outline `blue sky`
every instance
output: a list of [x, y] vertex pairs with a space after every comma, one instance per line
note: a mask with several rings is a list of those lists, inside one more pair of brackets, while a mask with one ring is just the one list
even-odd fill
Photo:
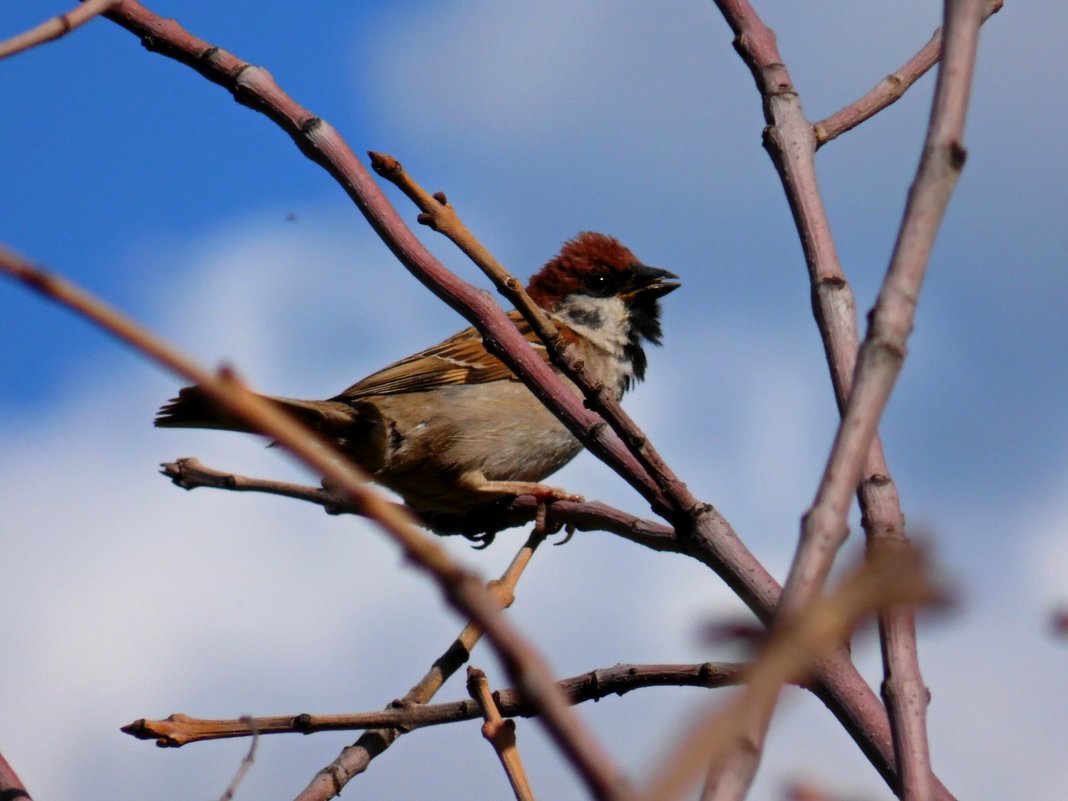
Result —
[[[371, 148], [395, 154], [427, 188], [445, 190], [471, 227], [514, 273], [528, 275], [579, 229], [617, 234], [643, 259], [679, 273], [685, 287], [665, 301], [665, 346], [651, 355], [650, 379], [626, 404], [696, 493], [719, 506], [756, 553], [782, 577], [830, 445], [835, 415], [797, 239], [777, 180], [761, 147], [759, 100], [712, 2], [511, 4], [477, 0], [295, 4], [236, 2], [154, 4], [198, 35], [269, 69], [285, 90], [336, 127], [359, 154]], [[372, 528], [274, 499], [180, 492], [154, 473], [158, 462], [186, 454], [237, 472], [309, 480], [282, 455], [238, 435], [152, 430], [150, 418], [178, 383], [74, 318], [7, 283], [0, 283], [0, 560], [9, 575], [0, 652], [23, 655], [0, 668], [0, 748], [39, 797], [210, 797], [221, 793], [244, 747], [234, 742], [160, 751], [116, 733], [122, 722], [179, 711], [206, 716], [372, 709], [403, 693], [458, 630], [459, 622]], [[984, 28], [967, 134], [968, 162], [937, 244], [904, 371], [881, 429], [913, 533], [926, 539], [961, 598], [954, 612], [921, 624], [921, 658], [932, 693], [931, 734], [937, 772], [960, 797], [1061, 798], [1066, 784], [1062, 645], [1047, 637], [1047, 612], [1068, 595], [1068, 396], [1066, 99], [1063, 3], [1013, 2]], [[292, 396], [328, 396], [375, 368], [450, 333], [462, 323], [394, 263], [341, 191], [276, 128], [185, 67], [144, 51], [130, 34], [101, 19], [65, 39], [0, 63], [0, 240], [90, 288], [208, 364], [230, 359], [259, 388]], [[699, 623], [738, 609], [715, 577], [682, 559], [653, 555], [600, 534], [539, 554], [512, 613], [565, 675], [620, 661], [676, 661], [731, 657], [696, 642]], [[919, 152], [933, 81], [925, 78], [896, 106], [818, 153], [819, 176], [839, 249], [862, 311], [874, 301]], [[814, 121], [862, 93], [915, 50], [939, 23], [938, 3], [759, 3]], [[777, 799], [786, 779], [809, 775], [842, 792], [887, 797], [873, 771], [816, 701], [792, 693], [780, 714], [754, 798]], [[472, 725], [467, 742], [453, 730], [412, 734], [358, 780], [367, 793], [407, 799], [448, 781], [459, 797], [501, 795], [505, 782]], [[660, 690], [582, 710], [635, 775], [655, 760], [675, 719], [702, 695]], [[350, 737], [269, 738], [242, 793], [292, 796]], [[585, 455], [557, 476], [556, 483], [644, 514], [642, 501]], [[536, 788], [561, 799], [582, 795], [534, 724], [520, 732]], [[0, 5], [0, 37], [22, 30], [60, 7], [13, 0]], [[501, 571], [519, 536], [477, 554], [451, 543], [457, 555], [489, 576]], [[465, 260], [424, 228], [423, 241], [471, 281], [479, 278]], [[858, 659], [876, 682], [878, 659], [871, 636], [857, 644]], [[475, 657], [499, 679], [491, 656]], [[390, 190], [404, 216], [415, 212]]]

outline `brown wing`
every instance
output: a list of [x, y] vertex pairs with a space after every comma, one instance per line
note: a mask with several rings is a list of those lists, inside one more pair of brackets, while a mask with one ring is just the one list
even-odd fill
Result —
[[[363, 379], [336, 396], [333, 400], [352, 400], [371, 395], [398, 394], [430, 390], [444, 385], [483, 383], [501, 380], [516, 380], [510, 368], [486, 350], [481, 336], [475, 328], [468, 328], [434, 346], [397, 362]], [[517, 311], [511, 311], [509, 316], [544, 359], [548, 358], [543, 346]]]

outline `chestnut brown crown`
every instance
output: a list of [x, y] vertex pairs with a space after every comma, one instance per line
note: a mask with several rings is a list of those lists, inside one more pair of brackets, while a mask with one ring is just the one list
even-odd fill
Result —
[[[647, 361], [642, 345], [645, 340], [658, 345], [662, 336], [659, 299], [679, 287], [676, 275], [666, 270], [645, 265], [626, 247], [613, 237], [599, 233], [586, 231], [565, 242], [559, 254], [549, 261], [529, 282], [528, 293], [538, 305], [550, 312], [566, 309], [571, 322], [580, 321], [579, 312], [589, 315], [589, 319], [603, 321], [608, 315], [592, 311], [599, 299], [604, 305], [614, 300], [622, 301], [625, 318], [626, 356], [632, 363], [634, 378], [639, 381], [644, 377]], [[584, 297], [591, 301], [584, 304], [574, 304], [576, 297]]]

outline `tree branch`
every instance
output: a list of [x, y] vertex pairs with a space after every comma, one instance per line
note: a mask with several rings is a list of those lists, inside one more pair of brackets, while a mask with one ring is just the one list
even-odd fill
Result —
[[[844, 409], [851, 385], [858, 343], [854, 297], [839, 262], [815, 178], [814, 151], [820, 143], [807, 122], [772, 33], [747, 2], [722, 1], [717, 3], [736, 35], [735, 46], [753, 74], [764, 101], [765, 118], [769, 125], [764, 142], [782, 181], [798, 229], [812, 284], [813, 307], [826, 352], [839, 409]], [[909, 738], [912, 767], [900, 768], [918, 776], [930, 774], [926, 745], [925, 704], [897, 704], [891, 686], [910, 687], [909, 698], [927, 697], [916, 656], [913, 612], [898, 607], [879, 616], [887, 678], [884, 687], [897, 741]], [[868, 541], [892, 539], [907, 545], [898, 497], [884, 458], [881, 444], [876, 435], [868, 451], [863, 480], [858, 491]], [[762, 732], [754, 732], [749, 747], [751, 770], [755, 770], [763, 740]], [[910, 62], [909, 70], [917, 66], [930, 45]], [[996, 10], [997, 2], [987, 6], [988, 15]], [[865, 105], [869, 116], [879, 109]], [[939, 784], [938, 793], [947, 793]]]
[[[352, 745], [345, 748], [333, 762], [318, 772], [298, 797], [296, 801], [324, 801], [339, 794], [347, 782], [367, 769], [373, 759], [391, 746], [394, 741], [410, 729], [388, 727], [367, 731]], [[443, 685], [467, 660], [483, 633], [477, 626], [469, 622], [448, 649], [440, 656], [417, 684], [398, 702], [393, 702], [386, 709], [425, 704], [429, 702]], [[513, 602], [517, 583], [537, 548], [545, 538], [544, 529], [535, 528], [497, 582], [490, 582], [489, 587], [501, 608], [507, 608]]]
[[680, 796], [704, 769], [717, 776], [717, 768], [731, 758], [755, 726], [770, 718], [784, 682], [803, 681], [821, 656], [849, 638], [852, 631], [863, 618], [883, 606], [904, 603], [914, 604], [935, 598], [918, 552], [891, 549], [873, 553], [868, 561], [848, 576], [830, 596], [818, 599], [797, 615], [774, 629], [761, 654], [744, 673], [744, 686], [727, 703], [714, 705], [678, 736], [667, 758], [656, 771], [645, 792], [638, 796], [638, 801], [669, 801]]
[[534, 801], [535, 797], [518, 751], [514, 719], [503, 719], [490, 690], [488, 679], [483, 671], [469, 666], [467, 684], [469, 694], [478, 705], [484, 719], [482, 732], [485, 739], [490, 742], [505, 771], [517, 801]]
[[106, 11], [119, 0], [86, 0], [82, 4], [65, 13], [56, 16], [27, 31], [0, 42], [0, 60], [36, 46], [62, 37]]
[[[556, 501], [546, 506], [530, 495], [516, 497], [506, 504], [496, 505], [462, 514], [422, 514], [423, 521], [432, 530], [441, 535], [458, 534], [483, 542], [488, 534], [534, 521], [540, 504], [546, 511], [548, 523], [553, 526], [567, 526], [584, 531], [606, 531], [657, 551], [681, 552], [680, 547], [671, 528], [661, 523], [641, 518], [599, 502]], [[184, 457], [161, 465], [161, 473], [178, 486], [188, 490], [203, 487], [239, 492], [256, 492], [287, 497], [319, 505], [329, 514], [361, 514], [361, 510], [348, 505], [342, 497], [323, 488], [265, 479], [253, 478], [207, 467], [193, 457]]]
[[7, 801], [32, 801], [31, 797], [15, 771], [0, 753], [0, 799]]
[[[822, 146], [843, 133], [861, 124], [901, 98], [912, 85], [942, 58], [943, 29], [941, 25], [926, 44], [904, 64], [877, 84], [872, 90], [843, 108], [814, 125], [818, 148]], [[987, 0], [983, 13], [983, 23], [1003, 7], [1003, 0]]]
[[418, 530], [416, 520], [367, 485], [368, 477], [329, 443], [267, 401], [246, 389], [228, 368], [216, 375], [202, 368], [129, 319], [63, 279], [45, 273], [5, 249], [0, 249], [0, 269], [47, 297], [61, 303], [203, 389], [215, 402], [251, 425], [254, 430], [271, 438], [335, 487], [345, 500], [377, 523], [402, 549], [407, 558], [435, 581], [445, 598], [460, 612], [470, 617], [488, 636], [513, 681], [542, 709], [546, 726], [594, 796], [599, 799], [614, 798], [620, 789], [620, 774], [576, 715], [570, 710], [543, 659], [502, 616], [496, 603], [477, 577], [455, 563], [438, 543]]
[[[262, 735], [286, 733], [308, 734], [325, 731], [369, 729], [392, 729], [402, 733], [419, 728], [470, 720], [482, 717], [482, 710], [476, 702], [469, 699], [439, 704], [428, 704], [405, 696], [382, 711], [329, 715], [301, 714], [218, 720], [200, 719], [181, 714], [174, 714], [163, 720], [140, 719], [124, 726], [122, 731], [137, 738], [155, 740], [160, 747], [177, 747], [199, 741], [251, 736], [255, 731]], [[639, 664], [619, 664], [561, 680], [559, 686], [571, 704], [579, 704], [650, 687], [675, 686], [717, 688], [735, 685], [741, 682], [745, 665], [738, 663], [707, 663], [689, 665]], [[494, 692], [499, 712], [505, 717], [533, 717], [538, 712], [513, 688]]]
[[690, 510], [698, 502], [668, 466], [631, 417], [625, 412], [611, 389], [590, 378], [576, 345], [564, 343], [551, 319], [527, 294], [521, 282], [509, 273], [467, 228], [442, 192], [430, 194], [417, 183], [393, 156], [371, 152], [370, 157], [375, 171], [398, 187], [422, 211], [417, 220], [449, 238], [491, 279], [498, 290], [520, 311], [544, 344], [552, 362], [583, 392], [588, 407], [600, 414], [678, 510]]

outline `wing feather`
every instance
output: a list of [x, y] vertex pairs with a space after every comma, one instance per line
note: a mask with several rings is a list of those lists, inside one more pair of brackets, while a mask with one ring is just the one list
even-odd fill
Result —
[[[502, 380], [517, 380], [506, 365], [486, 350], [481, 336], [475, 328], [468, 328], [432, 347], [401, 360], [363, 379], [336, 396], [333, 400], [355, 400], [372, 395], [399, 394], [426, 391], [447, 385], [484, 383]], [[509, 316], [544, 359], [548, 359], [545, 348], [533, 333], [528, 324], [517, 311], [511, 311]]]

